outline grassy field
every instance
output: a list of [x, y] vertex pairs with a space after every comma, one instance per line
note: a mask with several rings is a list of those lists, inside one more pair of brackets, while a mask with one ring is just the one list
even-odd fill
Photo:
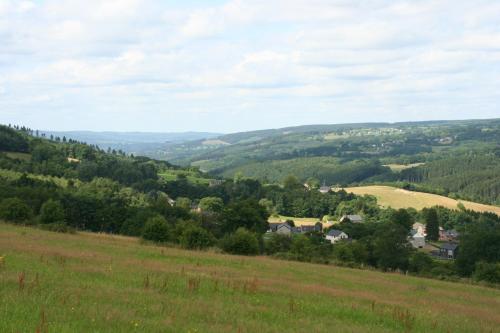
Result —
[[[57, 185], [61, 187], [67, 187], [69, 181], [65, 178], [52, 176], [37, 175], [29, 173], [28, 177], [32, 179], [36, 179], [44, 181], [51, 181], [55, 183]], [[3, 177], [10, 180], [15, 180], [20, 178], [23, 174], [23, 173], [5, 169], [0, 169], [0, 177]], [[79, 180], [74, 180], [74, 184], [77, 186], [81, 183]]]
[[288, 220], [293, 220], [295, 225], [297, 226], [306, 225], [313, 225], [319, 221], [321, 220], [317, 218], [305, 218], [293, 217], [278, 215], [280, 216], [271, 216], [268, 218], [268, 222], [271, 223], [279, 223], [284, 222]]
[[361, 195], [367, 194], [375, 196], [377, 199], [379, 204], [385, 207], [400, 208], [407, 208], [412, 207], [418, 210], [427, 207], [431, 207], [437, 205], [443, 206], [452, 209], [457, 209], [458, 202], [460, 202], [468, 209], [482, 212], [486, 211], [495, 213], [500, 215], [500, 207], [496, 206], [488, 205], [461, 200], [457, 200], [434, 194], [410, 191], [388, 186], [381, 186], [376, 185], [372, 186], [366, 186], [345, 188], [346, 191]]
[[4, 152], [9, 158], [16, 159], [20, 160], [27, 161], [31, 160], [31, 154], [27, 153], [15, 152]]
[[387, 164], [383, 165], [389, 167], [392, 171], [396, 172], [400, 172], [403, 170], [419, 166], [426, 164], [424, 163], [415, 163], [411, 164]]
[[500, 290], [477, 286], [424, 279], [401, 275], [294, 262], [281, 261], [263, 257], [243, 257], [142, 245], [134, 238], [84, 233], [73, 235], [55, 233], [0, 223], [0, 308], [0, 332], [304, 332], [462, 332], [498, 332], [500, 325]]
[[176, 180], [178, 175], [185, 175], [188, 181], [192, 183], [203, 184], [208, 184], [210, 181], [210, 179], [204, 178], [199, 177], [197, 173], [195, 172], [188, 171], [184, 170], [167, 170], [160, 173], [158, 175], [167, 181], [174, 181]]

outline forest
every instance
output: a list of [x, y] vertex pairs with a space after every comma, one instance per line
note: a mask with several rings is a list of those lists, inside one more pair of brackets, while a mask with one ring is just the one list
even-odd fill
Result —
[[[28, 225], [58, 232], [73, 232], [81, 230], [141, 237], [146, 241], [192, 249], [216, 248], [227, 253], [247, 255], [267, 254], [277, 258], [361, 267], [369, 266], [385, 271], [400, 271], [418, 275], [448, 279], [470, 278], [477, 281], [500, 282], [500, 217], [494, 214], [434, 207], [432, 213], [410, 209], [385, 209], [378, 207], [375, 197], [350, 194], [342, 190], [319, 193], [317, 180], [309, 179], [310, 186], [306, 187], [300, 178], [288, 175], [280, 183], [270, 184], [241, 175], [213, 184], [192, 182], [181, 174], [174, 180], [167, 180], [157, 175], [168, 170], [184, 170], [167, 162], [144, 157], [131, 156], [119, 151], [105, 151], [95, 146], [64, 137], [46, 137], [28, 128], [0, 126], [1, 147], [0, 160], [0, 219], [11, 223]], [[347, 214], [361, 214], [366, 223], [356, 224], [346, 221], [334, 226], [348, 233], [353, 241], [334, 245], [324, 239], [322, 232], [306, 232], [289, 237], [268, 233], [268, 218], [272, 215], [337, 219]], [[414, 222], [432, 223], [449, 229], [453, 228], [462, 232], [459, 256], [455, 262], [442, 262], [412, 248], [408, 242], [408, 235]], [[209, 177], [199, 171], [199, 177]]]
[[[500, 204], [500, 119], [432, 122], [328, 125], [294, 127], [282, 129], [239, 133], [222, 136], [217, 139], [227, 144], [207, 146], [198, 141], [168, 146], [165, 154], [172, 163], [195, 166], [216, 176], [231, 177], [237, 174], [258, 179], [265, 183], [279, 183], [288, 175], [294, 175], [304, 182], [311, 177], [323, 184], [335, 186], [350, 186], [362, 184], [388, 184], [403, 186], [407, 183], [417, 186], [419, 190], [490, 204]], [[388, 165], [400, 165], [402, 170], [393, 170]], [[404, 166], [414, 164], [410, 169]]]

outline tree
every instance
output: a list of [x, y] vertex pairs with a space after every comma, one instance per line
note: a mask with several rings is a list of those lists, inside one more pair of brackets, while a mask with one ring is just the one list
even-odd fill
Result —
[[375, 233], [374, 247], [373, 252], [378, 267], [384, 270], [403, 269], [403, 270], [407, 268], [411, 245], [408, 243], [407, 238], [408, 232], [405, 227], [405, 226], [398, 223], [388, 222], [381, 225]]
[[395, 211], [391, 214], [390, 221], [394, 223], [398, 224], [402, 226], [408, 231], [410, 231], [414, 222], [413, 216], [405, 209], [402, 208]]
[[41, 208], [40, 213], [40, 223], [44, 224], [55, 223], [64, 223], [65, 219], [65, 212], [63, 207], [59, 201], [55, 201], [50, 199], [44, 203]]
[[423, 273], [430, 272], [434, 266], [433, 264], [433, 260], [432, 259], [428, 254], [420, 252], [415, 252], [410, 256], [409, 260], [409, 264], [408, 268], [410, 272], [419, 273]]
[[268, 228], [268, 224], [267, 220], [269, 216], [265, 208], [258, 204], [258, 202], [252, 199], [233, 202], [227, 205], [222, 214], [222, 228], [224, 233], [229, 233], [234, 231], [241, 227], [248, 229], [259, 234], [263, 234]]
[[437, 212], [435, 209], [431, 208], [431, 209], [426, 210], [425, 215], [426, 228], [427, 238], [432, 241], [437, 241], [439, 238], [439, 222]]
[[0, 204], [0, 217], [9, 222], [19, 223], [26, 222], [32, 217], [32, 211], [30, 207], [22, 200], [18, 198], [9, 198], [3, 200]]
[[281, 234], [276, 233], [272, 233], [270, 237], [269, 238], [265, 240], [264, 244], [265, 250], [267, 254], [272, 254], [282, 252], [287, 252], [290, 250], [291, 244], [291, 239], [289, 236]]
[[170, 232], [170, 228], [167, 222], [163, 217], [158, 215], [147, 220], [142, 233], [142, 237], [147, 240], [150, 240], [156, 242], [165, 242], [169, 240]]
[[247, 255], [254, 255], [259, 253], [259, 243], [256, 234], [244, 228], [238, 228], [234, 233], [227, 235], [222, 239], [221, 243], [221, 247], [225, 252], [234, 254]]
[[191, 209], [191, 199], [190, 199], [186, 197], [178, 197], [175, 203], [176, 207], [179, 207], [184, 209], [188, 211]]
[[194, 226], [190, 226], [183, 231], [180, 237], [180, 243], [182, 247], [189, 249], [203, 249], [211, 246], [215, 243], [215, 239], [213, 235], [206, 230], [200, 227]]
[[298, 178], [293, 175], [288, 175], [283, 181], [283, 185], [286, 190], [294, 190], [303, 188], [303, 184], [300, 182]]
[[205, 197], [200, 200], [199, 207], [200, 207], [202, 211], [208, 212], [219, 213], [223, 210], [224, 206], [224, 203], [222, 199], [218, 197]]

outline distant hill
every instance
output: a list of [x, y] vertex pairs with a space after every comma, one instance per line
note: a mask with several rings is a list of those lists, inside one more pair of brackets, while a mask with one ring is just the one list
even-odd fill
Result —
[[239, 174], [271, 183], [280, 182], [289, 175], [295, 175], [301, 182], [313, 178], [322, 183], [346, 186], [360, 184], [401, 181], [420, 184], [426, 191], [446, 195], [454, 195], [464, 199], [487, 203], [500, 204], [500, 119], [480, 120], [432, 121], [417, 122], [311, 125], [228, 134], [210, 140], [210, 144], [205, 140], [196, 140], [165, 146], [162, 154], [165, 159], [178, 165], [192, 165], [218, 176], [229, 177]]
[[90, 144], [98, 145], [100, 148], [107, 149], [109, 148], [139, 155], [143, 155], [153, 158], [161, 158], [163, 157], [161, 152], [165, 150], [166, 145], [178, 144], [189, 141], [210, 139], [223, 135], [219, 133], [203, 132], [117, 132], [107, 131], [103, 132], [85, 131], [40, 131], [50, 138], [50, 135], [69, 138]]

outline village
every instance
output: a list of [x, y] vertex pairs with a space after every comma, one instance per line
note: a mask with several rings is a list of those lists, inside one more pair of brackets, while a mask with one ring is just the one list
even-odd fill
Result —
[[[339, 219], [338, 223], [334, 223], [330, 221], [325, 223], [320, 221], [314, 222], [295, 221], [290, 218], [282, 222], [270, 222], [267, 234], [278, 234], [290, 237], [301, 234], [308, 235], [314, 233], [321, 234], [324, 239], [332, 244], [336, 244], [340, 242], [353, 242], [354, 240], [345, 232], [335, 228], [335, 224], [350, 223], [364, 223], [363, 216], [356, 214], [351, 215], [344, 215]], [[427, 233], [425, 225], [419, 222], [415, 222], [408, 236], [408, 242], [414, 248], [428, 254], [437, 259], [451, 260], [455, 259], [458, 253], [458, 248], [459, 232], [453, 229], [449, 230], [439, 227], [439, 239], [435, 242], [426, 242]]]

